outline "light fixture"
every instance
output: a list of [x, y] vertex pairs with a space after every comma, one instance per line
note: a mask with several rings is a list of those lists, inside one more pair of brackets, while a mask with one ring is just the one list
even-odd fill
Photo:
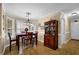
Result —
[[77, 15], [77, 12], [72, 12], [72, 16]]
[[30, 23], [30, 19], [29, 16], [32, 14], [30, 12], [26, 12], [26, 17], [29, 17], [27, 19], [28, 23]]
[[29, 25], [29, 30], [31, 25], [30, 17], [31, 13], [30, 12], [26, 12], [27, 22], [26, 21], [27, 25], [28, 27]]

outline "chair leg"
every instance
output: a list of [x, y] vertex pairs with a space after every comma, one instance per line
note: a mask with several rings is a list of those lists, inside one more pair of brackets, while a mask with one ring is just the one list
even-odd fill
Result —
[[23, 39], [23, 46], [25, 47], [26, 42], [24, 41], [27, 41]]
[[10, 44], [9, 50], [11, 51], [11, 41]]
[[34, 47], [34, 40], [32, 40], [32, 47]]
[[25, 41], [25, 45], [27, 46], [28, 45], [28, 41], [26, 39]]
[[24, 41], [22, 38], [22, 47], [24, 44], [23, 45]]

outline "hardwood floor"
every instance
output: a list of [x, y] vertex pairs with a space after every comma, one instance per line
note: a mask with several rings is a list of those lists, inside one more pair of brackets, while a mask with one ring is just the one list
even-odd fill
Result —
[[[53, 50], [49, 48], [44, 46], [43, 43], [39, 42], [38, 45], [38, 47], [34, 48], [35, 47], [30, 47], [23, 50], [23, 55], [79, 55], [79, 41], [74, 40], [70, 40], [68, 43], [63, 45], [63, 48], [55, 50]], [[15, 45], [12, 46], [12, 51], [10, 53], [9, 48], [8, 46], [6, 49], [4, 55], [19, 55], [19, 53]]]

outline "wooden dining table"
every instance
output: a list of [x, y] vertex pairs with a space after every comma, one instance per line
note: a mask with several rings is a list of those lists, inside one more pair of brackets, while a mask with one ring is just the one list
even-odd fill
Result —
[[[20, 38], [24, 36], [26, 36], [26, 34], [20, 33], [22, 34], [17, 34], [16, 37], [16, 43], [18, 47], [18, 51], [20, 47]], [[38, 35], [37, 33], [33, 33], [32, 36], [31, 40], [33, 39], [33, 35], [34, 35], [36, 39], [35, 40], [36, 42], [35, 43], [37, 48], [38, 39], [37, 41]], [[21, 41], [22, 41], [22, 40], [21, 39]], [[30, 41], [30, 42], [31, 42], [32, 41]]]

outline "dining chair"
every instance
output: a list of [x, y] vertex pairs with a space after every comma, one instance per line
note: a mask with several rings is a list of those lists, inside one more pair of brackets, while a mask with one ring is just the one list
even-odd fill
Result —
[[9, 50], [11, 51], [11, 43], [15, 41], [16, 43], [16, 39], [11, 37], [11, 34], [9, 32], [8, 34], [10, 42]]
[[27, 45], [25, 46], [31, 45], [32, 41], [32, 32], [28, 32], [25, 34], [27, 35], [22, 37], [22, 41], [24, 46]]
[[34, 46], [38, 37], [38, 32], [34, 33], [33, 32], [32, 39], [32, 46]]

